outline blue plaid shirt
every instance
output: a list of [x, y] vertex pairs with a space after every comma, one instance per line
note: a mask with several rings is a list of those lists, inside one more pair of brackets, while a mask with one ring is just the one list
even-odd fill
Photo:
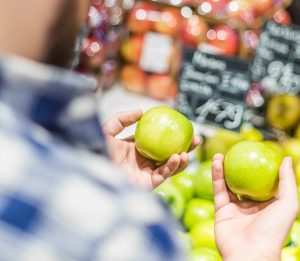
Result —
[[107, 157], [104, 140], [97, 115], [97, 105], [93, 97], [87, 94], [97, 86], [94, 80], [70, 71], [63, 71], [19, 58], [2, 58], [0, 62], [0, 238], [0, 260], [44, 261], [57, 260], [106, 260], [110, 261], [127, 260], [133, 261], [160, 260], [183, 260], [177, 239], [173, 237], [176, 226], [163, 206], [149, 194], [132, 188], [123, 178]]

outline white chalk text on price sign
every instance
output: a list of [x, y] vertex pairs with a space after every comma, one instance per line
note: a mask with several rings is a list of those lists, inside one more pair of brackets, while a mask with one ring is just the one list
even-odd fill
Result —
[[260, 82], [265, 90], [271, 93], [285, 93], [300, 94], [300, 28], [295, 26], [283, 26], [271, 21], [267, 22], [261, 35], [260, 40], [255, 57], [251, 66], [251, 80], [254, 82]]
[[232, 130], [239, 131], [241, 125], [243, 121], [243, 117], [245, 110], [245, 97], [249, 89], [248, 69], [249, 65], [248, 62], [239, 59], [205, 53], [198, 50], [186, 49], [184, 52], [184, 59], [179, 81], [179, 92], [177, 100], [177, 104], [178, 110], [195, 122], [215, 125], [215, 126]]

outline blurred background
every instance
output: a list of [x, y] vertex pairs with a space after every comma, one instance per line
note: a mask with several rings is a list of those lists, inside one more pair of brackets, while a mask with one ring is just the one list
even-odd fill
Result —
[[[191, 164], [185, 171], [159, 187], [157, 191], [170, 207], [173, 214], [182, 223], [185, 230], [179, 233], [184, 245], [189, 248], [191, 257], [207, 256], [212, 258], [202, 260], [219, 260], [213, 236], [213, 211], [211, 173], [211, 156], [218, 152], [226, 153], [233, 145], [242, 140], [263, 141], [282, 153], [292, 157], [298, 184], [300, 185], [300, 48], [300, 0], [163, 0], [159, 1], [109, 0], [93, 0], [88, 16], [86, 34], [81, 46], [79, 58], [76, 62], [75, 70], [96, 77], [98, 81], [99, 110], [103, 120], [120, 111], [141, 108], [145, 110], [159, 104], [165, 104], [176, 108], [192, 120], [196, 131], [202, 138], [203, 144], [191, 157]], [[286, 247], [283, 251], [283, 260], [300, 260], [300, 222], [296, 221], [286, 242]], [[135, 126], [131, 126], [121, 136], [133, 135]], [[284, 259], [292, 256], [296, 259]]]

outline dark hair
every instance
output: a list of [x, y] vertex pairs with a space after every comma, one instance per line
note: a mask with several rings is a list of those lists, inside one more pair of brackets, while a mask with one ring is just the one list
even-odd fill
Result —
[[68, 67], [71, 61], [74, 54], [74, 50], [75, 46], [76, 38], [80, 30], [81, 25], [77, 22], [78, 4], [78, 0], [62, 0], [61, 6], [56, 19], [52, 27], [50, 28], [45, 58], [45, 63], [62, 67]]

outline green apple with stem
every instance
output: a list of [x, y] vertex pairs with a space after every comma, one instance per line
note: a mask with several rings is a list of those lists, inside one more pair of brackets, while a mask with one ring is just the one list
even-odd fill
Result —
[[172, 214], [177, 218], [181, 218], [185, 208], [185, 201], [181, 192], [178, 188], [169, 182], [167, 181], [158, 186], [154, 191], [154, 192], [158, 194], [162, 199], [170, 208]]
[[194, 248], [188, 255], [188, 261], [222, 261], [222, 259], [218, 252], [215, 250], [208, 248], [198, 247], [200, 248]]
[[147, 111], [141, 118], [138, 123], [135, 134], [135, 142], [137, 151], [143, 156], [153, 160], [159, 164], [164, 162], [170, 158], [174, 154], [179, 154], [183, 152], [187, 152], [193, 140], [193, 127], [191, 123], [184, 115], [173, 109], [165, 106], [157, 106]]
[[183, 218], [183, 222], [186, 229], [190, 229], [198, 223], [204, 220], [213, 219], [215, 210], [214, 209], [214, 203], [211, 201], [203, 199], [198, 198], [194, 198], [188, 202], [185, 213]]
[[209, 160], [208, 161], [202, 162], [196, 175], [195, 182], [195, 189], [197, 196], [204, 199], [213, 200], [213, 193], [212, 174], [212, 162], [213, 161]]
[[271, 199], [277, 191], [279, 178], [279, 169], [282, 159], [282, 155], [277, 151], [265, 144], [260, 142], [248, 141], [243, 141], [233, 146], [227, 153], [225, 157], [224, 165], [225, 181], [230, 190], [240, 198], [245, 197], [257, 201], [265, 201]]

